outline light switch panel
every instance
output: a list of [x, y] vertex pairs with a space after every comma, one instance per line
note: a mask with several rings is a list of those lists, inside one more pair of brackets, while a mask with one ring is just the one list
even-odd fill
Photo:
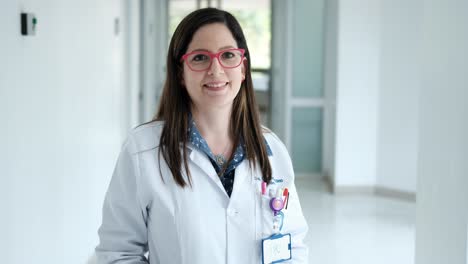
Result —
[[32, 36], [36, 34], [37, 23], [37, 19], [33, 13], [21, 13], [21, 34], [25, 36]]

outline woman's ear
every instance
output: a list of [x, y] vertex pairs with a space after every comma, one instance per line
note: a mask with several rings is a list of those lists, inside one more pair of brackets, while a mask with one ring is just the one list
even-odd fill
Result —
[[247, 60], [245, 57], [243, 60], [241, 72], [242, 74], [242, 81], [245, 80], [246, 69], [248, 66]]
[[184, 88], [185, 86], [184, 74], [182, 70], [178, 75], [181, 77], [179, 77], [180, 79], [180, 83]]

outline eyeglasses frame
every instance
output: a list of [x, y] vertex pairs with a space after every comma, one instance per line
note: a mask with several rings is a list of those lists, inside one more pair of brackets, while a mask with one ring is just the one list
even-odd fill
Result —
[[[187, 53], [182, 56], [181, 61], [185, 61], [186, 63], [186, 60], [190, 55], [195, 54], [202, 54], [206, 55], [210, 57], [210, 65], [206, 68], [208, 69], [200, 70], [195, 70], [191, 67], [189, 63], [187, 63], [187, 65], [190, 69], [191, 70], [197, 72], [201, 72], [206, 71], [210, 69], [214, 60], [214, 58], [218, 59], [219, 65], [225, 69], [232, 69], [237, 67], [242, 64], [243, 61], [245, 57], [244, 58], [245, 53], [245, 49], [239, 48], [229, 48], [231, 49], [222, 50], [216, 53], [212, 53], [207, 51], [195, 51]], [[225, 52], [231, 51], [233, 50], [240, 51], [241, 53], [241, 60], [239, 64], [235, 66], [229, 67], [224, 66], [221, 62], [219, 58], [221, 54]]]

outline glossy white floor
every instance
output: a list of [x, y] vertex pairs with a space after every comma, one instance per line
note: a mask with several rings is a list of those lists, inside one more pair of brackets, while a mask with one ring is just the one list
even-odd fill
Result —
[[367, 195], [343, 195], [335, 196], [328, 192], [325, 182], [318, 180], [301, 179], [297, 178], [296, 183], [304, 213], [309, 225], [309, 232], [306, 238], [306, 242], [309, 247], [309, 261], [312, 264], [414, 264], [414, 257], [415, 203], [389, 198]]

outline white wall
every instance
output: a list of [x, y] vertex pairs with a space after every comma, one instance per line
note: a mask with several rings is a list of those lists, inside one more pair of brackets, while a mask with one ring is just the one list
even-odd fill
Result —
[[[420, 37], [419, 26], [420, 6], [418, 2], [396, 1], [372, 1], [355, 0], [351, 1], [332, 1], [328, 3], [327, 36], [327, 47], [325, 84], [331, 119], [336, 119], [334, 128], [330, 123], [327, 127], [331, 131], [335, 129], [335, 164], [331, 151], [324, 153], [326, 167], [334, 179], [334, 186], [337, 193], [345, 187], [358, 187], [355, 191], [372, 190], [376, 187], [380, 189], [409, 193], [415, 193], [416, 187], [418, 140], [418, 103], [420, 82], [419, 63], [415, 54]], [[333, 99], [336, 87], [336, 117], [333, 116]], [[332, 147], [334, 142], [329, 138], [325, 143]], [[335, 66], [337, 70], [337, 76], [332, 75]], [[337, 41], [338, 47], [332, 46]]]
[[438, 263], [467, 264], [467, 247], [468, 197], [468, 85], [468, 30], [467, 1], [448, 0], [446, 1], [426, 1], [421, 10], [422, 15], [420, 52], [422, 79], [420, 106], [419, 151], [418, 194], [416, 217], [416, 264], [434, 264]]
[[418, 110], [420, 78], [419, 73], [420, 66], [416, 54], [420, 37], [419, 23], [420, 19], [420, 4], [416, 1], [394, 0], [392, 1], [382, 1], [381, 18], [381, 35], [379, 66], [380, 70], [379, 87], [377, 162], [377, 186], [389, 189], [414, 193], [416, 189], [418, 138]]
[[126, 108], [122, 116], [125, 120], [125, 124], [131, 124], [127, 127], [133, 127], [141, 123], [142, 119], [143, 108], [142, 99], [140, 95], [143, 91], [141, 89], [145, 83], [142, 77], [143, 64], [141, 60], [142, 51], [141, 32], [141, 13], [140, 1], [130, 0], [121, 0], [123, 7], [123, 13], [122, 11], [123, 20], [122, 24], [123, 30], [121, 38], [123, 39], [124, 45], [125, 61], [123, 65], [125, 75], [125, 83], [124, 81], [125, 90]]
[[[114, 19], [124, 11], [121, 2], [109, 0], [97, 1], [10, 0], [0, 2], [0, 31], [2, 35], [0, 46], [0, 116], [2, 122], [0, 133], [0, 169], [0, 201], [1, 205], [0, 226], [0, 253], [3, 263], [84, 263], [93, 250], [97, 242], [97, 229], [100, 223], [102, 201], [111, 175], [124, 133], [130, 126], [122, 121], [122, 114], [128, 112], [122, 84], [127, 81], [124, 76], [123, 37], [114, 35]], [[38, 19], [38, 34], [33, 37], [20, 37], [19, 15], [21, 11], [34, 12]]]
[[373, 186], [376, 182], [377, 115], [378, 107], [379, 66], [380, 28], [380, 2], [372, 0], [351, 0], [339, 2], [338, 13], [337, 81], [336, 116], [336, 124], [335, 173], [334, 182], [335, 186]]

